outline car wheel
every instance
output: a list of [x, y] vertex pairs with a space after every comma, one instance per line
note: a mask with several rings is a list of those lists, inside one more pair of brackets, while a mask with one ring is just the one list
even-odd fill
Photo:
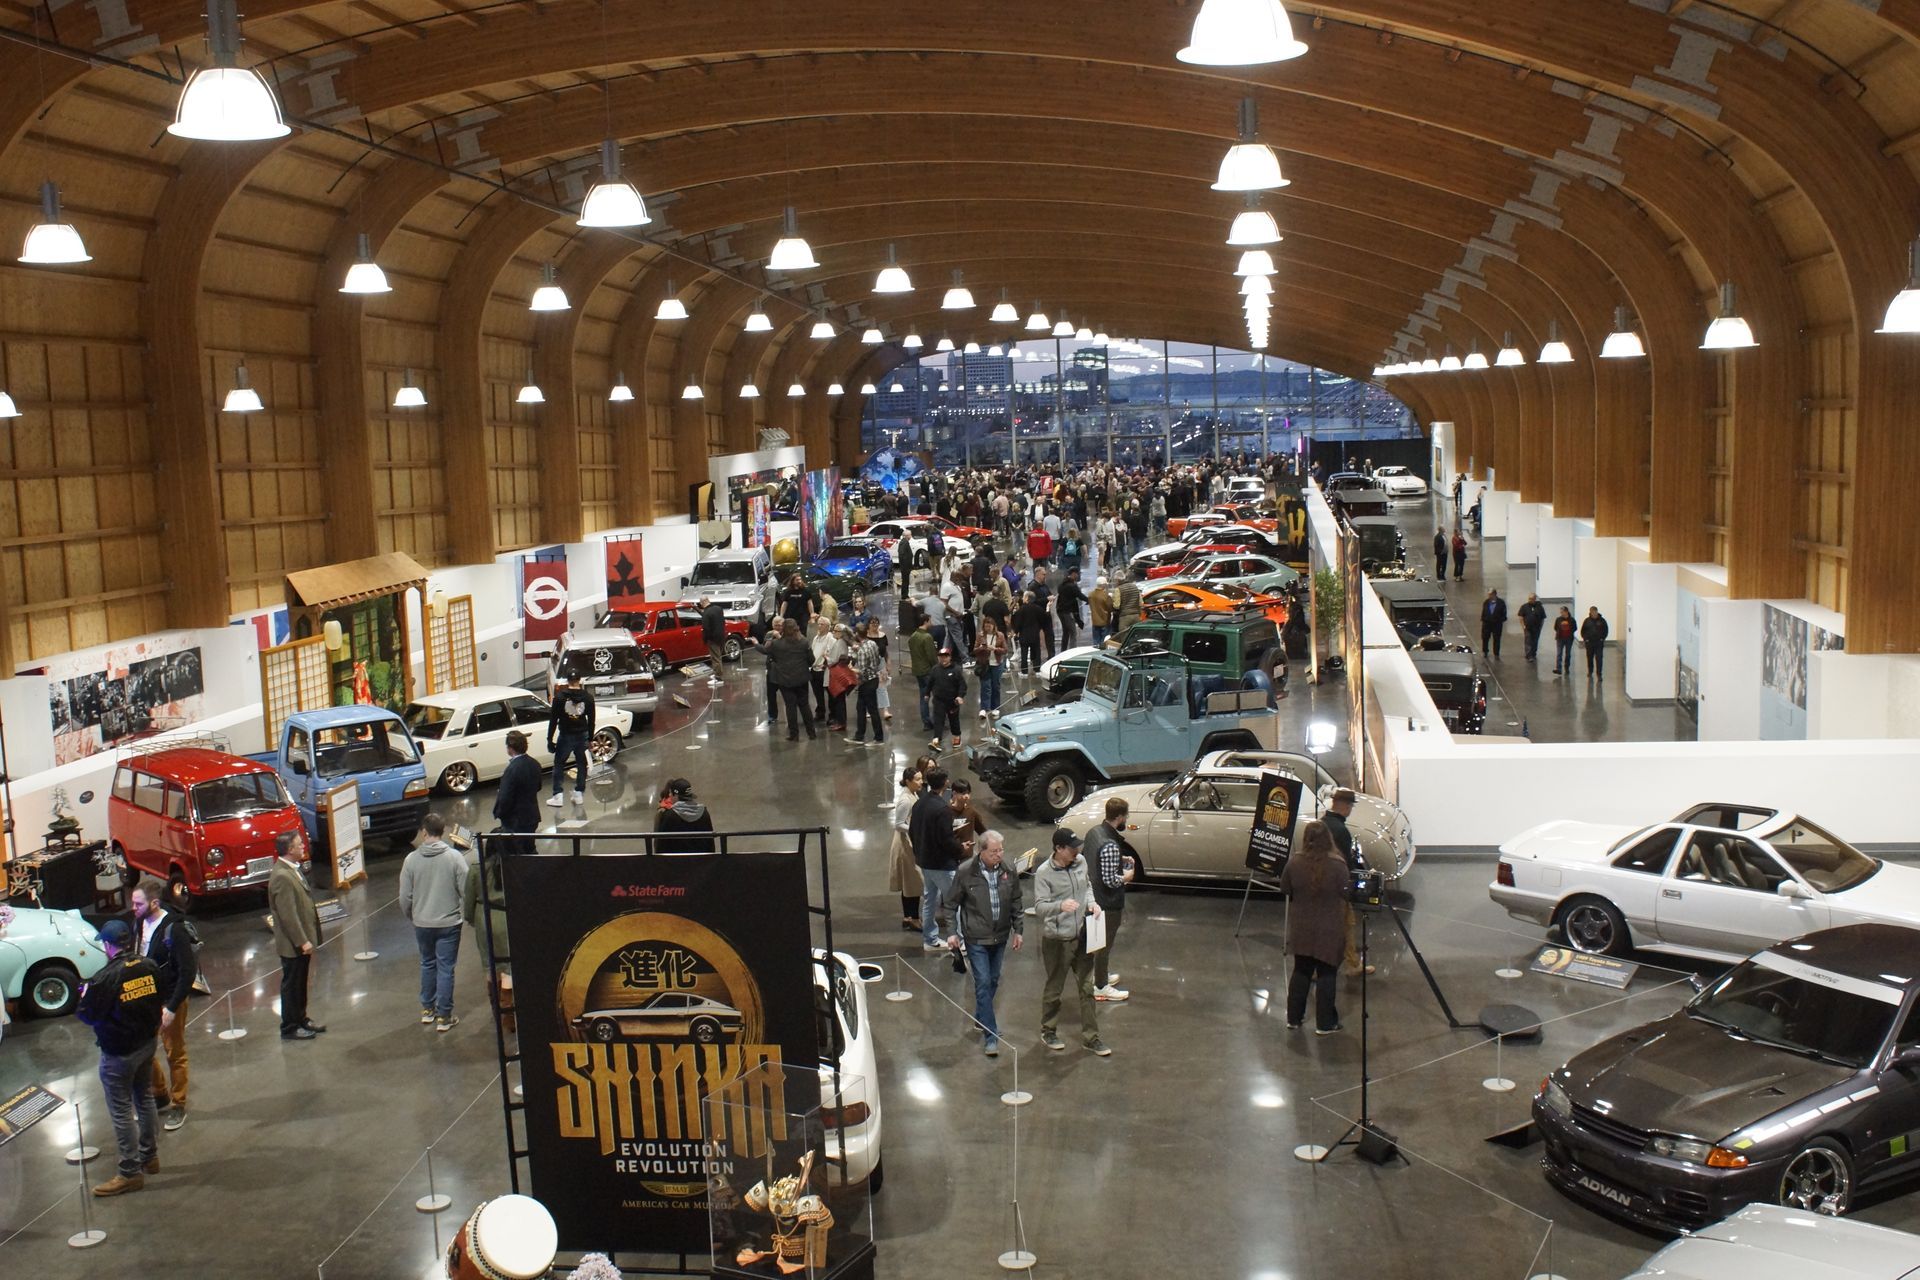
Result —
[[117, 842], [111, 846], [112, 856], [118, 860], [118, 874], [123, 886], [130, 889], [137, 885], [142, 873], [128, 860], [124, 847]]
[[589, 745], [589, 756], [593, 763], [607, 763], [621, 750], [622, 741], [618, 732], [611, 728], [602, 728], [593, 735]]
[[657, 650], [648, 652], [644, 660], [645, 671], [657, 677], [664, 671], [668, 665], [664, 654]]
[[1779, 1204], [1829, 1216], [1843, 1216], [1850, 1210], [1854, 1183], [1851, 1161], [1846, 1151], [1831, 1139], [1820, 1138], [1813, 1140], [1790, 1160], [1783, 1171], [1777, 1197]]
[[448, 765], [440, 776], [439, 783], [444, 790], [456, 795], [463, 795], [472, 790], [478, 780], [475, 768], [469, 763], [462, 761]]
[[725, 661], [734, 662], [740, 661], [743, 653], [743, 646], [739, 636], [729, 634], [722, 644], [722, 656]]
[[184, 914], [192, 914], [199, 904], [199, 899], [186, 882], [185, 875], [181, 868], [175, 867], [170, 870], [169, 881], [169, 900]]
[[1055, 759], [1038, 764], [1028, 776], [1023, 787], [1023, 796], [1027, 810], [1032, 817], [1045, 821], [1053, 821], [1070, 809], [1079, 801], [1086, 789], [1077, 764], [1070, 760]]
[[690, 1023], [689, 1034], [693, 1040], [701, 1044], [714, 1044], [721, 1038], [721, 1026], [716, 1020], [709, 1018], [699, 1018]]
[[612, 1019], [600, 1018], [590, 1023], [587, 1029], [590, 1037], [596, 1042], [605, 1044], [614, 1042], [618, 1036], [618, 1027]]
[[869, 1195], [876, 1194], [881, 1190], [884, 1183], [884, 1157], [877, 1159], [868, 1179], [868, 1189]]
[[57, 1017], [71, 1013], [78, 1003], [81, 983], [78, 974], [70, 965], [55, 961], [46, 961], [30, 969], [23, 987], [23, 993], [36, 1016]]
[[1613, 904], [1599, 897], [1584, 896], [1573, 899], [1561, 909], [1559, 924], [1567, 944], [1575, 950], [1591, 954], [1623, 954], [1631, 945], [1628, 927], [1624, 918]]

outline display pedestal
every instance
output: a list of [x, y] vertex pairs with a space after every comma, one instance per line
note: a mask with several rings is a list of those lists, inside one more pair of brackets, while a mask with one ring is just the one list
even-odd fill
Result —
[[876, 1251], [873, 1241], [864, 1235], [849, 1232], [832, 1235], [832, 1253], [824, 1266], [793, 1273], [791, 1277], [783, 1274], [771, 1258], [742, 1268], [730, 1259], [714, 1258], [710, 1274], [718, 1280], [764, 1280], [768, 1277], [785, 1280], [874, 1280]]

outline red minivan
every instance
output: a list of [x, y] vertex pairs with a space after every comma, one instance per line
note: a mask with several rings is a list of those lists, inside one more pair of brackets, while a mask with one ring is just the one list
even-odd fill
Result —
[[263, 763], [202, 747], [173, 747], [131, 757], [118, 764], [109, 803], [109, 835], [129, 885], [144, 873], [168, 881], [176, 904], [187, 910], [201, 897], [263, 887], [274, 865], [276, 837], [287, 830], [296, 833], [297, 859], [304, 864], [310, 856], [304, 823], [275, 770]]

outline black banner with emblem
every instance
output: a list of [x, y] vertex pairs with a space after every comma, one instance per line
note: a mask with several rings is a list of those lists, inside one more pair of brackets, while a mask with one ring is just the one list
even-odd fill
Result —
[[[765, 1133], [707, 1134], [701, 1096], [760, 1064], [814, 1065], [818, 1062], [805, 860], [799, 853], [738, 853], [721, 855], [504, 856], [503, 862], [524, 1090], [529, 1192], [553, 1213], [563, 1250], [706, 1253], [709, 1242], [704, 1161], [710, 1150], [730, 1150], [740, 1160], [758, 1157]], [[804, 1111], [820, 1103], [818, 1098], [768, 1099], [769, 1110]]]
[[1246, 864], [1249, 871], [1259, 874], [1278, 876], [1290, 856], [1292, 840], [1303, 792], [1303, 783], [1298, 779], [1272, 771], [1263, 771], [1260, 777], [1254, 821], [1250, 833]]

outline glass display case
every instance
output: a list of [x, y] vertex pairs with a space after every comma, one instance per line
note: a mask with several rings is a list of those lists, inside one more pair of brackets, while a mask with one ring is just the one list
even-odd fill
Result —
[[764, 1061], [710, 1091], [706, 1099], [706, 1171], [714, 1277], [803, 1277], [807, 1280], [861, 1280], [875, 1274], [870, 1184], [864, 1162], [871, 1157], [854, 1135], [854, 1118], [866, 1115], [868, 1079], [831, 1070]]

